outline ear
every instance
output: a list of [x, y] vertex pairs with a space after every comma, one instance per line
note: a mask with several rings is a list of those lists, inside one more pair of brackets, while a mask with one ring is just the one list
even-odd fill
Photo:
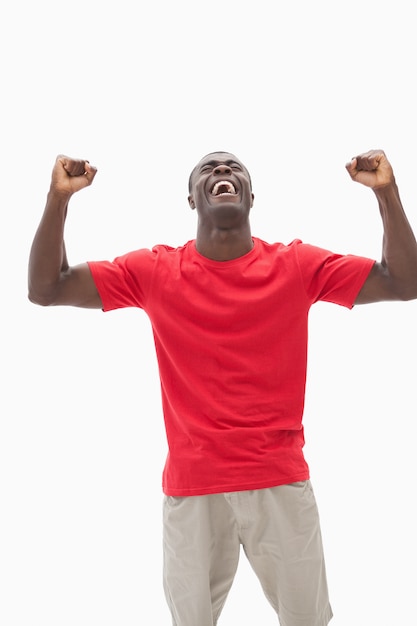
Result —
[[196, 207], [194, 200], [192, 195], [189, 195], [188, 198], [188, 202], [192, 210], [194, 210]]
[[254, 203], [254, 199], [255, 197], [253, 193], [251, 195], [251, 209]]

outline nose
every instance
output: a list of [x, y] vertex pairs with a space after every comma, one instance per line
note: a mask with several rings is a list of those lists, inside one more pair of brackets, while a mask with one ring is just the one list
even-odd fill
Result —
[[219, 164], [214, 168], [213, 173], [216, 175], [220, 175], [225, 174], [230, 175], [232, 171], [230, 166], [226, 164]]

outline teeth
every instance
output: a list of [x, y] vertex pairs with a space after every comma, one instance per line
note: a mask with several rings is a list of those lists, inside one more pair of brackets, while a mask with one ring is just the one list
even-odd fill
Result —
[[218, 181], [214, 186], [211, 193], [216, 196], [218, 195], [227, 194], [236, 194], [236, 190], [233, 184], [229, 181]]

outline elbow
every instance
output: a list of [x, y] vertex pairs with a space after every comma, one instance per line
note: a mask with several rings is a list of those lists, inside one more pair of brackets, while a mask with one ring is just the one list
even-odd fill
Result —
[[34, 304], [46, 307], [46, 306], [50, 306], [52, 303], [49, 299], [40, 297], [37, 295], [33, 295], [35, 294], [28, 293], [28, 300], [33, 304]]
[[50, 306], [54, 304], [54, 299], [51, 293], [42, 293], [33, 289], [29, 286], [28, 292], [27, 296], [29, 301], [33, 304], [39, 305], [45, 307]]
[[401, 295], [401, 300], [404, 301], [409, 301], [417, 299], [417, 285], [413, 288], [406, 290], [405, 289]]
[[406, 284], [397, 285], [395, 291], [395, 299], [402, 301], [409, 301], [417, 299], [417, 280], [415, 281], [409, 282]]
[[382, 267], [381, 276], [385, 285], [384, 289], [387, 289], [388, 300], [407, 301], [417, 299], [417, 268], [412, 270], [394, 272], [390, 271], [386, 267]]

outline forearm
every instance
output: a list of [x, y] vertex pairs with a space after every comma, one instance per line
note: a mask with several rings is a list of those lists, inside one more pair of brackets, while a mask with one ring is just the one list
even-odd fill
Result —
[[62, 273], [68, 269], [68, 263], [66, 255], [64, 240], [64, 228], [70, 194], [57, 194], [51, 190], [48, 194], [45, 210], [33, 241], [30, 253], [28, 282], [29, 292], [29, 299], [47, 303], [53, 296], [60, 279]]
[[399, 299], [406, 300], [417, 298], [417, 244], [413, 231], [402, 206], [397, 186], [395, 181], [389, 185], [374, 189], [378, 202], [384, 229], [381, 265], [385, 267], [389, 277], [392, 288]]

